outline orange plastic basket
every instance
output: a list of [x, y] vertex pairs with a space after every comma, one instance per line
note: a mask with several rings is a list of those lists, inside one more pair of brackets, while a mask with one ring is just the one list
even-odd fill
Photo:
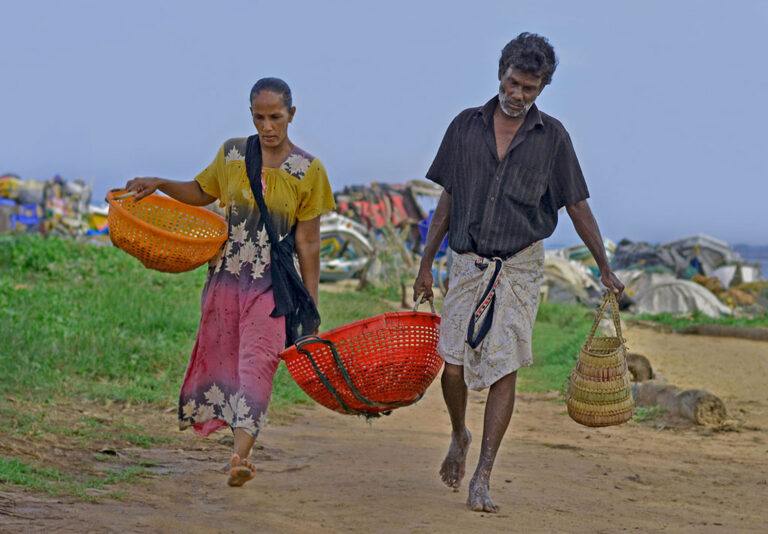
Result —
[[383, 314], [334, 329], [318, 336], [306, 336], [281, 353], [291, 376], [306, 393], [317, 402], [340, 413], [377, 417], [399, 407], [406, 406], [419, 400], [442, 367], [443, 361], [437, 352], [439, 315], [414, 311]]
[[113, 244], [141, 261], [146, 267], [160, 271], [176, 273], [195, 269], [212, 258], [226, 241], [228, 233], [227, 222], [219, 215], [204, 208], [187, 205], [171, 198], [153, 194], [137, 202], [131, 197], [126, 197], [124, 190], [111, 190], [105, 198], [109, 204], [108, 221], [109, 236]]

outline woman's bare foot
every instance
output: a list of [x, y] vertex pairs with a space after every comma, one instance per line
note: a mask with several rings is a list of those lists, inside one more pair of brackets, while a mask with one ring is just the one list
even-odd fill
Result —
[[448, 453], [441, 466], [440, 473], [441, 478], [444, 483], [457, 492], [465, 473], [466, 458], [471, 440], [471, 435], [468, 429], [465, 428], [465, 432], [463, 436], [458, 436], [452, 435], [452, 438]]
[[479, 512], [485, 512], [494, 513], [498, 512], [499, 507], [493, 503], [489, 495], [489, 482], [488, 477], [475, 475], [470, 482], [469, 489], [469, 495], [467, 503], [471, 510]]
[[255, 475], [256, 466], [247, 460], [243, 459], [241, 460], [238, 454], [233, 454], [231, 462], [231, 468], [229, 472], [229, 477], [227, 483], [230, 486], [241, 486], [253, 478]]

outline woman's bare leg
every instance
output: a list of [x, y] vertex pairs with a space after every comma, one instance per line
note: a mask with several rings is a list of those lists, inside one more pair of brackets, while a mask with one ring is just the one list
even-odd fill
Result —
[[230, 465], [229, 477], [227, 483], [231, 486], [241, 486], [255, 477], [256, 466], [247, 460], [255, 440], [253, 437], [241, 428], [236, 428], [234, 432], [234, 450]]

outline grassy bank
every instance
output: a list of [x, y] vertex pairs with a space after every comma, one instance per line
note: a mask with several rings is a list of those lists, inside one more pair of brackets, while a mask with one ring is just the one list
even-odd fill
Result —
[[[0, 351], [0, 392], [28, 399], [59, 397], [83, 397], [121, 402], [173, 404], [193, 343], [199, 317], [199, 298], [205, 275], [204, 269], [174, 275], [147, 270], [134, 259], [112, 247], [100, 247], [53, 238], [45, 239], [35, 236], [2, 236], [0, 240], [0, 337], [3, 341]], [[542, 303], [533, 338], [535, 366], [521, 371], [521, 388], [535, 391], [557, 389], [568, 370], [590, 324], [589, 313], [582, 308]], [[324, 330], [390, 310], [389, 302], [372, 293], [324, 293], [320, 296]], [[280, 406], [307, 400], [283, 370], [277, 378], [274, 401]]]
[[540, 306], [533, 332], [533, 348], [534, 362], [531, 367], [524, 368], [519, 371], [519, 391], [544, 391], [561, 390], [576, 361], [579, 351], [592, 324], [594, 315], [591, 311], [579, 306], [572, 306], [555, 303], [543, 302]]
[[[0, 240], [0, 338], [3, 342], [0, 352], [0, 392], [32, 399], [50, 395], [107, 399], [118, 402], [145, 402], [173, 404], [192, 348], [199, 319], [199, 299], [205, 276], [205, 268], [181, 274], [168, 274], [147, 270], [136, 260], [112, 247], [99, 247], [52, 238], [44, 240], [38, 236], [2, 236]], [[389, 309], [383, 300], [348, 294], [322, 294], [323, 328], [331, 328]], [[275, 402], [287, 404], [306, 399], [282, 371], [275, 389]]]
[[768, 328], [768, 313], [747, 317], [720, 317], [716, 318], [708, 316], [699, 312], [693, 314], [688, 316], [679, 316], [666, 313], [652, 315], [650, 314], [641, 314], [636, 316], [636, 319], [647, 321], [651, 321], [658, 324], [667, 326], [675, 330], [681, 330], [687, 327], [700, 325], [713, 324], [718, 324], [730, 326], [753, 327], [761, 327]]

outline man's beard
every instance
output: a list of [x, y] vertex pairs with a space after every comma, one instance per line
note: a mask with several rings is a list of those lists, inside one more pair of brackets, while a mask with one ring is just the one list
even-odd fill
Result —
[[524, 116], [529, 111], [533, 104], [533, 101], [530, 102], [523, 105], [521, 109], [517, 110], [511, 108], [506, 104], [511, 103], [517, 104], [519, 103], [511, 99], [507, 98], [502, 88], [500, 88], [498, 97], [500, 108], [505, 115], [511, 118], [519, 118]]

